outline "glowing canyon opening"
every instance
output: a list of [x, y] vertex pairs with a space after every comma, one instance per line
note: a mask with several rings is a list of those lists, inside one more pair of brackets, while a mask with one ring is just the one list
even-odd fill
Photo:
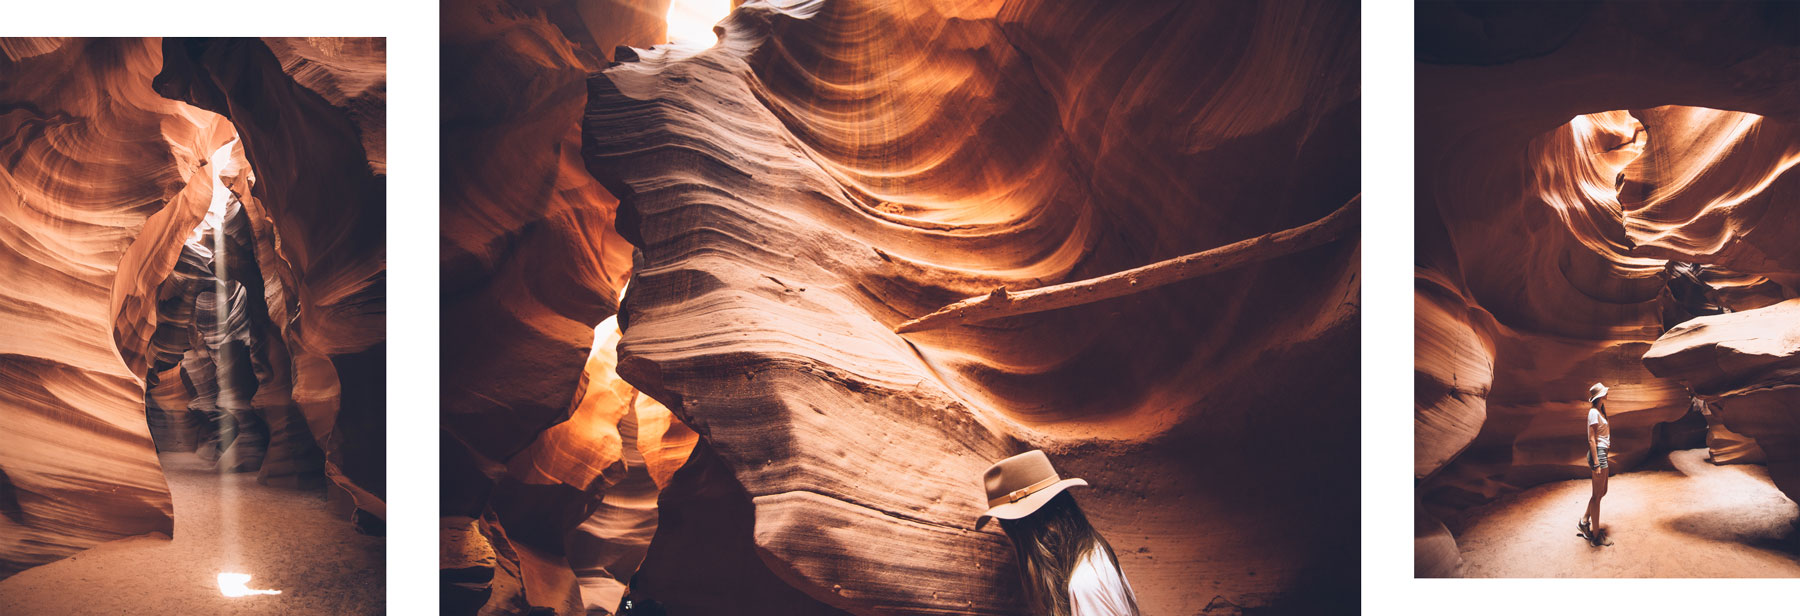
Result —
[[[1800, 260], [1800, 173], [1799, 85], [1783, 77], [1797, 59], [1788, 30], [1800, 14], [1774, 5], [1706, 5], [1652, 2], [1578, 5], [1421, 5], [1419, 21], [1415, 304], [1415, 574], [1422, 577], [1788, 577], [1800, 575], [1800, 440]], [[1606, 383], [1611, 443], [1602, 548], [1576, 536], [1592, 483], [1586, 432], [1589, 385]]]
[[0, 604], [24, 613], [213, 612], [233, 601], [261, 601], [285, 613], [358, 613], [384, 605], [383, 555], [385, 468], [384, 42], [379, 39], [151, 39], [0, 39], [0, 129], [9, 161], [0, 182], [0, 251], [6, 284], [0, 296], [0, 506]]

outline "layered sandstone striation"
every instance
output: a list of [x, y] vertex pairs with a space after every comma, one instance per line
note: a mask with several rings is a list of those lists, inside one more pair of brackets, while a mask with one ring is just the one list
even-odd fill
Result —
[[[441, 264], [443, 296], [444, 357], [442, 390], [444, 428], [479, 455], [500, 461], [512, 457], [546, 427], [566, 417], [598, 323], [615, 312], [618, 294], [631, 267], [631, 249], [612, 229], [616, 201], [581, 168], [578, 124], [584, 98], [583, 75], [604, 61], [582, 52], [542, 13], [501, 1], [471, 1], [447, 3], [443, 19], [443, 64], [447, 68], [442, 105], [444, 151]], [[615, 42], [653, 45], [661, 40], [635, 38]]]
[[340, 503], [366, 526], [385, 516], [386, 353], [385, 340], [385, 41], [376, 39], [171, 39], [163, 41], [164, 65], [154, 84], [162, 94], [223, 114], [236, 126], [255, 181], [238, 187], [258, 242], [257, 258], [269, 316], [281, 337], [284, 378], [273, 394], [292, 401], [299, 414], [288, 414], [287, 430], [301, 418], [325, 455], [325, 472]]
[[1658, 376], [1680, 380], [1699, 396], [1708, 401], [1724, 427], [1750, 438], [1765, 452], [1770, 478], [1791, 498], [1800, 495], [1800, 411], [1800, 338], [1800, 297], [1771, 306], [1742, 312], [1697, 318], [1672, 329], [1656, 341], [1644, 356], [1644, 364]]
[[1358, 239], [1345, 239], [1279, 259], [1098, 303], [899, 336], [894, 326], [962, 298], [1092, 278], [1306, 224], [1333, 212], [1358, 193], [1358, 16], [1352, 5], [1055, 4], [835, 2], [745, 3], [720, 24], [716, 46], [621, 50], [619, 64], [589, 78], [583, 147], [587, 168], [619, 201], [618, 230], [641, 254], [620, 314], [619, 375], [693, 427], [702, 442], [661, 495], [659, 529], [631, 590], [678, 613], [1019, 613], [1012, 548], [996, 527], [974, 528], [985, 503], [978, 479], [990, 462], [1032, 447], [1047, 449], [1062, 473], [1094, 484], [1075, 496], [1115, 547], [1147, 613], [1190, 613], [1229, 606], [1297, 610], [1355, 599], [1356, 498], [1357, 396]]
[[617, 45], [651, 46], [664, 42], [666, 1], [511, 2], [500, 0], [446, 2], [442, 16], [443, 88], [442, 320], [444, 361], [442, 365], [443, 605], [446, 613], [517, 614], [546, 609], [562, 614], [615, 611], [657, 527], [659, 490], [683, 463], [697, 438], [664, 408], [623, 381], [615, 373], [618, 327], [611, 318], [632, 267], [632, 247], [613, 230], [617, 200], [589, 175], [580, 158], [581, 112], [586, 99], [585, 74], [605, 67]]
[[[356, 153], [318, 145], [335, 135], [331, 117], [363, 114], [380, 123], [382, 68], [379, 42], [355, 41], [333, 61], [357, 65], [364, 84], [357, 94], [309, 106], [297, 90], [273, 91], [254, 101], [249, 88], [232, 89], [238, 100], [195, 105], [167, 98], [170, 65], [187, 66], [183, 53], [215, 42], [133, 39], [0, 40], [0, 104], [9, 164], [0, 178], [0, 234], [6, 284], [0, 294], [0, 482], [0, 575], [39, 564], [110, 539], [173, 529], [170, 504], [155, 450], [201, 451], [227, 470], [256, 471], [264, 484], [315, 486], [325, 472], [344, 477], [345, 494], [379, 492], [383, 408], [380, 362], [350, 371], [374, 383], [341, 382], [308, 353], [344, 354], [379, 345], [386, 336], [378, 315], [384, 197], [376, 178], [380, 153], [365, 158], [361, 150], [384, 139], [378, 131], [346, 130]], [[263, 42], [245, 38], [227, 43], [243, 58], [267, 56], [269, 63], [237, 67], [237, 77], [274, 90], [295, 83]], [[354, 398], [359, 421], [341, 421], [338, 398]], [[277, 120], [257, 112], [289, 105], [308, 107]], [[316, 83], [319, 71], [293, 60], [284, 65]], [[291, 157], [267, 153], [282, 142], [287, 134]], [[347, 155], [354, 173], [323, 159]], [[371, 498], [363, 511], [380, 512], [379, 498]], [[328, 470], [319, 443], [333, 456]]]
[[697, 435], [673, 417], [669, 410], [618, 377], [615, 349], [621, 334], [612, 316], [595, 328], [592, 349], [582, 376], [582, 388], [567, 419], [545, 430], [504, 466], [491, 469], [492, 491], [477, 529], [515, 564], [518, 593], [489, 593], [484, 612], [548, 607], [560, 613], [583, 613], [591, 609], [609, 613], [618, 607], [648, 550], [659, 520], [658, 497], [697, 443]]
[[[1665, 448], [1711, 446], [1714, 462], [1758, 461], [1760, 454], [1719, 412], [1717, 398], [1664, 371], [1648, 369], [1645, 356], [1669, 329], [1696, 317], [1763, 308], [1799, 295], [1793, 238], [1800, 215], [1780, 206], [1795, 194], [1800, 90], [1788, 76], [1800, 61], [1800, 44], [1790, 36], [1800, 12], [1780, 4], [1701, 5], [1654, 3], [1420, 6], [1418, 51], [1415, 473], [1425, 517], [1453, 514], [1546, 481], [1586, 477], [1585, 393], [1593, 381], [1610, 384], [1614, 473], [1633, 470]], [[1456, 567], [1440, 557], [1438, 524], [1420, 524], [1419, 574], [1447, 574]]]
[[231, 138], [231, 127], [214, 114], [162, 98], [149, 86], [160, 65], [160, 48], [151, 40], [30, 40], [6, 39], [0, 65], [1, 148], [9, 162], [0, 174], [0, 260], [5, 282], [0, 299], [0, 510], [0, 575], [8, 575], [110, 539], [172, 529], [171, 505], [145, 419], [144, 380], [157, 303], [156, 286], [174, 270], [184, 236], [203, 218], [212, 197], [206, 157]]

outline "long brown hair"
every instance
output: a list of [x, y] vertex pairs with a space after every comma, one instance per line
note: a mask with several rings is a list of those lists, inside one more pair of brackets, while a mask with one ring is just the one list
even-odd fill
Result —
[[[1069, 587], [1073, 569], [1090, 548], [1103, 550], [1122, 580], [1124, 575], [1112, 547], [1091, 525], [1071, 494], [1063, 491], [1032, 514], [1017, 520], [999, 520], [1002, 527], [1011, 540], [1016, 552], [1027, 605], [1037, 616], [1072, 616]], [[1135, 598], [1127, 594], [1132, 614], [1138, 613]]]

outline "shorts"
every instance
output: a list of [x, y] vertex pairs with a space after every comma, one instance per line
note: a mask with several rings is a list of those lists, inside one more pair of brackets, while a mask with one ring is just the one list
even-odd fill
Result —
[[1609, 469], [1608, 454], [1608, 449], [1604, 447], [1597, 447], [1597, 464], [1596, 461], [1596, 456], [1594, 452], [1590, 452], [1589, 459], [1590, 470]]

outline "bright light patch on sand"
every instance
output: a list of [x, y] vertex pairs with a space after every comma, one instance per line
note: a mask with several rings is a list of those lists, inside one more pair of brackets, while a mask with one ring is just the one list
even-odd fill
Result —
[[218, 583], [222, 594], [227, 597], [240, 597], [256, 595], [281, 595], [281, 590], [250, 589], [246, 586], [252, 576], [248, 574], [234, 573], [219, 573], [218, 578]]
[[730, 13], [730, 0], [673, 0], [666, 18], [667, 28], [667, 35], [671, 43], [685, 45], [694, 45], [709, 47], [718, 41], [711, 28]]

